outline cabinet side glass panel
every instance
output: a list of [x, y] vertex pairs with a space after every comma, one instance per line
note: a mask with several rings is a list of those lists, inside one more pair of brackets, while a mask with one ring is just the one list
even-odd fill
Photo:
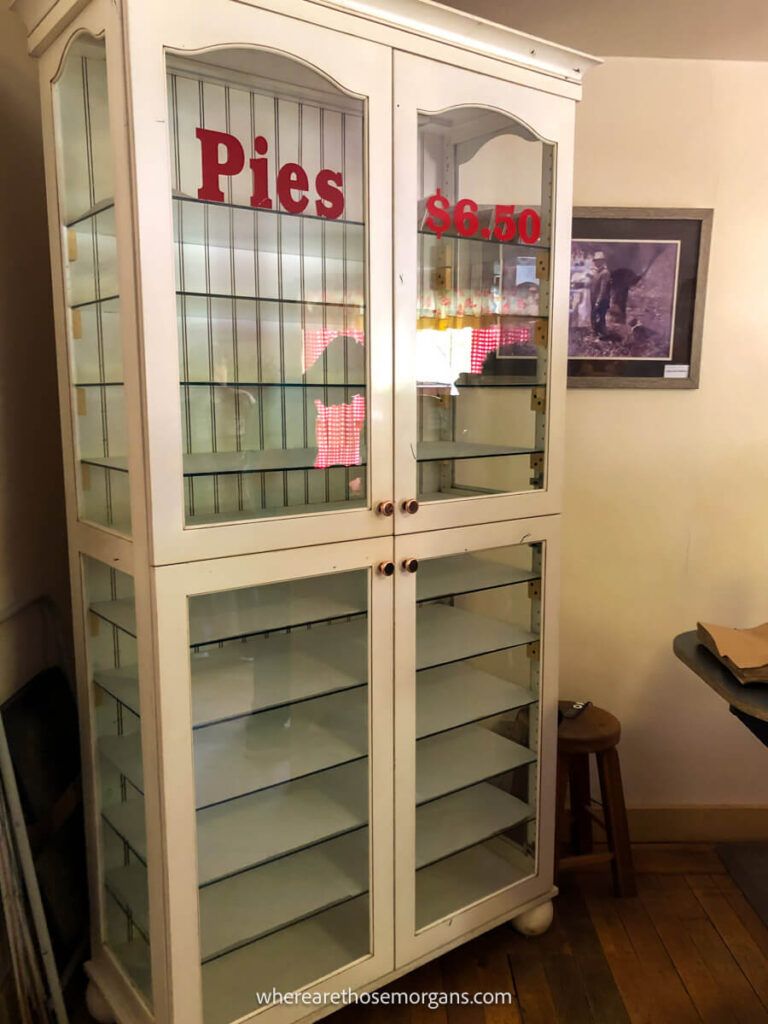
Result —
[[83, 560], [87, 623], [87, 644], [97, 761], [97, 804], [100, 815], [99, 825], [102, 898], [102, 939], [146, 1001], [152, 1003], [149, 933], [149, 906], [147, 868], [147, 838], [145, 818], [143, 769], [134, 587], [133, 577], [86, 556]]
[[515, 493], [544, 487], [550, 294], [549, 289], [554, 146], [543, 142], [522, 124], [501, 113], [482, 108], [463, 107], [435, 114], [418, 115], [419, 197], [417, 216], [418, 283], [416, 353], [418, 493], [421, 501], [436, 501], [488, 494]]
[[72, 417], [79, 466], [78, 509], [80, 519], [130, 535], [130, 503], [127, 457], [126, 407], [120, 332], [115, 213], [114, 209], [105, 40], [80, 34], [68, 50], [60, 76], [53, 85], [62, 262], [65, 272], [66, 322], [70, 369]]
[[252, 50], [225, 50], [191, 61], [168, 57], [168, 91], [172, 176], [186, 526], [367, 507], [367, 443], [366, 225], [364, 175], [365, 103], [338, 90], [329, 80], [288, 57]]
[[369, 733], [368, 569], [193, 597], [189, 599], [193, 729], [196, 789], [200, 930], [205, 1024], [226, 1024], [269, 1002], [272, 991], [296, 991], [370, 954]]
[[417, 578], [416, 637], [416, 884], [415, 931], [421, 930], [530, 877], [535, 872], [539, 673], [539, 646], [543, 545], [533, 543], [420, 561]]

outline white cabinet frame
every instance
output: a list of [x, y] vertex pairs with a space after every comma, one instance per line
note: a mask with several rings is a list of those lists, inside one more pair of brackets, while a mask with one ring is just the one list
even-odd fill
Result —
[[[371, 954], [308, 986], [313, 993], [374, 989], [489, 927], [543, 903], [552, 896], [556, 719], [558, 565], [566, 359], [574, 108], [591, 58], [420, 0], [11, 0], [27, 25], [29, 51], [39, 59], [82, 752], [92, 926], [91, 991], [122, 1024], [203, 1024], [189, 638], [189, 597], [359, 569], [369, 571], [370, 914]], [[281, 54], [306, 66], [366, 106], [366, 227], [367, 484], [370, 507], [185, 528], [174, 240], [166, 68], [168, 52], [187, 59], [234, 47]], [[416, 496], [416, 389], [413, 347], [416, 324], [417, 117], [457, 106], [483, 106], [519, 120], [555, 149], [546, 465], [544, 490], [441, 501], [405, 515], [400, 502]], [[405, 557], [427, 558], [537, 542], [543, 543], [536, 864], [533, 876], [415, 933], [415, 588], [418, 577], [400, 569]], [[80, 518], [78, 496], [82, 484], [68, 334], [67, 267], [56, 143], [54, 87], [71, 44], [83, 33], [105, 38], [130, 486], [131, 537]], [[146, 825], [153, 1007], [149, 1008], [105, 942], [95, 709], [89, 652], [85, 556], [132, 575], [134, 581]], [[266, 1005], [241, 1019], [289, 1022], [325, 1016], [337, 1007]], [[392, 518], [375, 513], [379, 501], [395, 501]], [[377, 571], [380, 562], [395, 562], [393, 579]]]
[[[399, 442], [395, 449], [396, 533], [400, 534], [559, 513], [561, 502], [564, 404], [560, 399], [566, 384], [572, 188], [574, 105], [563, 98], [455, 67], [443, 66], [408, 53], [394, 54], [395, 281], [395, 429]], [[461, 106], [482, 107], [501, 112], [529, 127], [540, 138], [555, 145], [550, 279], [553, 299], [550, 314], [548, 411], [547, 415], [544, 489], [511, 494], [487, 495], [423, 503], [415, 515], [403, 511], [402, 502], [417, 496], [417, 398], [415, 353], [417, 301], [417, 216], [418, 194], [417, 122], [419, 112], [436, 113]]]

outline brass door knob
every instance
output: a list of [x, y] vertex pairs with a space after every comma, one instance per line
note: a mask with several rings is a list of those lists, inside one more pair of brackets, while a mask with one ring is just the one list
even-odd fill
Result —
[[408, 514], [415, 514], [419, 508], [419, 502], [414, 498], [403, 500], [401, 507], [404, 512]]
[[406, 571], [410, 573], [415, 573], [418, 569], [418, 559], [411, 557], [403, 560], [402, 564], [402, 568]]
[[393, 575], [395, 571], [395, 566], [394, 562], [390, 561], [384, 561], [378, 564], [378, 572], [383, 575], [388, 577]]
[[378, 514], [387, 517], [393, 516], [395, 508], [393, 500], [386, 500], [378, 503], [376, 510]]

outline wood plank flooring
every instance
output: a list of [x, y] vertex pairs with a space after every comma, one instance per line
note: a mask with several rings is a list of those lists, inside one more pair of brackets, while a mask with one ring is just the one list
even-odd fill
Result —
[[502, 926], [389, 986], [389, 990], [404, 992], [509, 992], [513, 996], [511, 1004], [446, 1006], [430, 1011], [426, 1006], [348, 1007], [331, 1018], [335, 1024], [627, 1024], [768, 1024], [768, 930], [727, 873], [713, 846], [705, 845], [645, 844], [634, 847], [639, 896], [620, 900], [612, 897], [608, 872], [596, 871], [568, 877], [557, 900], [555, 921], [547, 934], [533, 939], [521, 937], [509, 926]]

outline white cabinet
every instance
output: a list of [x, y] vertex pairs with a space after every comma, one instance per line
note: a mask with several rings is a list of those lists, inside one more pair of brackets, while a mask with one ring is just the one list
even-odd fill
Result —
[[40, 62], [80, 704], [84, 746], [93, 929], [91, 1002], [122, 1024], [225, 1024], [257, 1014], [288, 1022], [335, 1009], [341, 989], [370, 989], [498, 922], [519, 916], [551, 898], [559, 530], [573, 115], [587, 58], [416, 0], [377, 5], [303, 0], [55, 3], [16, 0]]

